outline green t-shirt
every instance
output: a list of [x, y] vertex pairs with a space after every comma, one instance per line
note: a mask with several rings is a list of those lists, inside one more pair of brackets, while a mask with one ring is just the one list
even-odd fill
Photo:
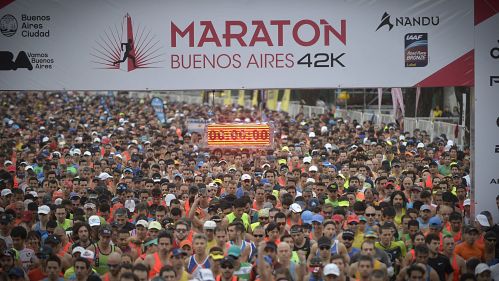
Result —
[[239, 281], [249, 281], [250, 279], [250, 275], [252, 267], [250, 263], [244, 262], [243, 261], [240, 265], [240, 268], [236, 271], [234, 273], [238, 278], [239, 276]]

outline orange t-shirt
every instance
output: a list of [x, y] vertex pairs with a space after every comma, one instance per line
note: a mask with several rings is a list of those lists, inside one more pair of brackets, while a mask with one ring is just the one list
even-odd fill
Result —
[[467, 260], [474, 257], [478, 258], [483, 261], [484, 255], [484, 247], [475, 242], [472, 246], [465, 242], [458, 244], [455, 248], [454, 253], [460, 256], [467, 261]]

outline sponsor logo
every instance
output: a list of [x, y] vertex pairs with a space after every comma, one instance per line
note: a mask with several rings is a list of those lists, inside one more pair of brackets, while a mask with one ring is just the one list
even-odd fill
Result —
[[[499, 59], [499, 47], [493, 47], [490, 51], [490, 56], [494, 59]], [[499, 39], [497, 42], [499, 43]]]
[[149, 68], [157, 68], [159, 63], [163, 62], [163, 54], [162, 47], [158, 38], [148, 30], [144, 27], [133, 29], [132, 21], [132, 17], [127, 13], [120, 24], [108, 27], [104, 32], [96, 41], [96, 46], [93, 47], [91, 54], [92, 58], [91, 61], [99, 68], [103, 69], [122, 70], [128, 72], [140, 69]]
[[390, 14], [385, 11], [381, 17], [380, 23], [376, 29], [376, 32], [386, 26], [389, 32], [395, 27], [405, 27], [426, 26], [435, 26], [439, 25], [440, 21], [439, 16], [428, 16], [416, 17], [402, 16], [394, 17], [393, 21]]
[[499, 184], [499, 178], [492, 178], [489, 183], [490, 184]]
[[11, 70], [26, 69], [31, 70], [35, 69], [40, 70], [44, 70], [53, 69], [54, 59], [50, 57], [48, 53], [42, 52], [30, 52], [20, 51], [15, 58], [14, 53], [8, 51], [0, 51], [0, 70]]
[[499, 145], [495, 145], [495, 153], [499, 153]]
[[24, 51], [20, 51], [15, 59], [14, 60], [14, 55], [12, 52], [6, 51], [0, 51], [0, 70], [15, 70], [23, 68], [30, 70], [34, 69], [27, 55]]
[[404, 38], [405, 42], [405, 50], [404, 54], [405, 58], [405, 67], [424, 67], [428, 65], [428, 33], [407, 33]]
[[17, 20], [13, 15], [7, 14], [0, 19], [0, 33], [7, 37], [10, 37], [16, 34], [18, 28], [18, 24]]

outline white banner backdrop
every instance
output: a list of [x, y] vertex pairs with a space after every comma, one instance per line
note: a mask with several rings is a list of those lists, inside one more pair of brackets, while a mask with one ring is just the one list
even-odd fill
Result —
[[496, 198], [499, 194], [499, 82], [499, 13], [496, 13], [475, 26], [475, 123], [474, 146], [475, 150], [474, 173], [472, 178], [474, 190], [475, 208], [475, 215], [486, 210], [493, 214], [495, 223], [499, 222], [499, 204], [496, 203]]
[[472, 64], [446, 67], [453, 63], [462, 62], [473, 51], [473, 2], [468, 0], [419, 1], [408, 0], [346, 1], [317, 0], [311, 1], [292, 0], [235, 0], [191, 1], [168, 0], [135, 1], [127, 0], [76, 0], [54, 1], [17, 0], [0, 9], [0, 89], [5, 90], [54, 90], [61, 89], [84, 90], [152, 90], [253, 88], [394, 87], [471, 85], [474, 81], [446, 72], [450, 68], [464, 74], [472, 68]]

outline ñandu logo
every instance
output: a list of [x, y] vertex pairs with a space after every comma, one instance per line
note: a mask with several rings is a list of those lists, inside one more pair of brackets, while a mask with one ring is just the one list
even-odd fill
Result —
[[119, 29], [118, 25], [110, 26], [97, 39], [91, 53], [92, 58], [92, 62], [96, 64], [97, 68], [108, 69], [119, 69], [129, 72], [137, 69], [146, 68], [152, 68], [157, 67], [157, 64], [163, 61], [162, 57], [164, 54], [158, 38], [144, 27], [133, 28], [131, 16], [127, 13], [123, 18]]

